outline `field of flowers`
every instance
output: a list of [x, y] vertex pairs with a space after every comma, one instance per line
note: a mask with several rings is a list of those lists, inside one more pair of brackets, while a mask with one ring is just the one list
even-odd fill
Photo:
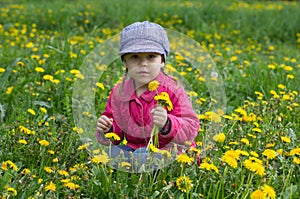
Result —
[[[0, 198], [159, 198], [249, 198], [254, 199], [269, 198], [300, 199], [300, 83], [300, 1], [181, 1], [171, 0], [133, 1], [63, 0], [43, 1], [5, 0], [0, 2]], [[208, 79], [179, 54], [171, 54], [166, 67], [187, 80], [191, 88], [188, 92], [197, 111], [201, 124], [195, 148], [190, 148], [169, 165], [157, 171], [138, 173], [119, 171], [107, 166], [110, 160], [105, 152], [100, 149], [89, 150], [89, 146], [80, 139], [85, 130], [74, 123], [72, 102], [73, 89], [76, 81], [88, 78], [80, 69], [87, 56], [99, 45], [121, 31], [123, 27], [132, 22], [149, 20], [160, 24], [168, 29], [180, 32], [199, 43], [212, 58], [222, 78], [226, 96], [226, 108], [217, 110], [210, 110], [218, 101], [210, 96], [207, 86]], [[102, 75], [94, 86], [96, 98], [95, 112], [98, 116], [104, 108], [111, 88], [119, 81], [124, 71], [119, 59], [110, 66], [96, 65]], [[96, 120], [89, 111], [80, 113], [96, 125]], [[130, 163], [122, 162], [121, 167], [131, 167]], [[99, 52], [103, 57], [106, 52]], [[191, 54], [196, 49], [190, 49]], [[211, 126], [221, 127], [216, 129]]]

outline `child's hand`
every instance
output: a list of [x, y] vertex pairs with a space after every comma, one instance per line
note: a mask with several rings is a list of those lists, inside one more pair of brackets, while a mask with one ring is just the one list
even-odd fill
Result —
[[97, 124], [97, 128], [100, 132], [107, 133], [112, 126], [113, 119], [111, 118], [106, 117], [108, 116], [103, 115], [102, 114], [98, 120]]
[[167, 111], [162, 107], [158, 106], [154, 108], [153, 108], [150, 113], [153, 114], [153, 123], [159, 127], [160, 128], [164, 127], [165, 124], [167, 120]]

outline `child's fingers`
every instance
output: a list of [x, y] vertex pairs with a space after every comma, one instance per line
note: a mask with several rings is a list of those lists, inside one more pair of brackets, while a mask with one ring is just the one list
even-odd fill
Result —
[[108, 131], [112, 125], [113, 119], [111, 118], [107, 118], [109, 117], [103, 115], [98, 119], [97, 126], [98, 130], [104, 132]]

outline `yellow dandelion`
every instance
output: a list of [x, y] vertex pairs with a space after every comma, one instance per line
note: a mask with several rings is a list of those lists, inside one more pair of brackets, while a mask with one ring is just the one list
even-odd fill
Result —
[[40, 140], [39, 143], [41, 146], [49, 146], [49, 142], [46, 140]]
[[106, 138], [115, 140], [119, 141], [120, 139], [120, 138], [116, 133], [110, 132], [112, 133], [106, 133], [105, 136]]
[[32, 42], [28, 42], [25, 46], [26, 48], [30, 48], [34, 47], [34, 43]]
[[72, 182], [68, 182], [64, 184], [64, 187], [66, 187], [72, 190], [78, 189], [80, 186], [79, 185]]
[[108, 155], [104, 152], [103, 151], [101, 155], [98, 155], [94, 156], [94, 158], [92, 160], [93, 163], [97, 163], [97, 164], [101, 163], [104, 164], [108, 163], [110, 159], [109, 159]]
[[30, 55], [31, 59], [38, 60], [40, 60], [40, 56], [38, 55], [31, 55], [31, 57]]
[[179, 190], [186, 193], [186, 192], [190, 191], [190, 190], [193, 186], [192, 182], [194, 182], [187, 176], [182, 176], [176, 179], [176, 183], [178, 190]]
[[27, 110], [28, 112], [29, 113], [32, 115], [36, 115], [36, 113], [33, 109], [30, 108]]
[[243, 164], [247, 169], [256, 174], [261, 176], [261, 177], [265, 175], [265, 170], [262, 164], [258, 163], [259, 162], [254, 162], [250, 159], [248, 159], [244, 161]]
[[21, 173], [24, 174], [28, 174], [26, 175], [30, 174], [31, 171], [29, 169], [25, 168], [26, 169], [23, 169]]
[[44, 68], [40, 67], [36, 67], [35, 70], [37, 72], [41, 73], [45, 72]]
[[289, 151], [291, 152], [288, 154], [292, 155], [296, 155], [300, 156], [300, 148], [296, 148]]
[[60, 170], [58, 171], [59, 175], [61, 175], [67, 177], [69, 174], [66, 170]]
[[255, 191], [251, 193], [250, 198], [251, 199], [265, 199], [265, 194], [262, 190], [258, 189], [260, 190], [255, 190]]
[[80, 74], [81, 73], [80, 70], [74, 69], [70, 70], [70, 73], [73, 74]]
[[12, 86], [11, 86], [7, 88], [6, 93], [6, 94], [10, 95], [8, 94], [11, 94], [14, 87]]
[[158, 100], [158, 104], [164, 107], [168, 107], [167, 108], [170, 112], [173, 108], [173, 105], [169, 97], [168, 93], [164, 92], [160, 93], [160, 94], [155, 96], [154, 98], [157, 102]]
[[237, 168], [238, 164], [237, 160], [234, 158], [230, 156], [223, 156], [222, 159], [222, 161], [226, 162], [227, 164], [233, 168]]
[[271, 149], [266, 149], [262, 154], [268, 158], [266, 159], [274, 159], [276, 156], [276, 151], [275, 151]]
[[262, 188], [262, 189], [264, 193], [266, 198], [271, 199], [275, 199], [276, 197], [276, 191], [275, 193], [274, 188], [268, 185], [264, 185]]
[[291, 139], [289, 137], [281, 136], [281, 141], [288, 143], [292, 142], [291, 141]]
[[224, 133], [221, 133], [214, 135], [213, 138], [214, 141], [221, 143], [225, 141], [226, 137]]
[[242, 137], [241, 142], [247, 145], [250, 145], [250, 143], [248, 139], [247, 138], [243, 138]]
[[[17, 191], [13, 188], [12, 187], [8, 187], [6, 188], [7, 192], [11, 193], [14, 197], [15, 196], [17, 195]], [[8, 198], [9, 198], [9, 197], [8, 196]]]
[[278, 88], [283, 89], [287, 88], [284, 86], [286, 85], [281, 84], [278, 84]]
[[27, 141], [23, 139], [22, 139], [18, 141], [21, 145], [22, 144], [26, 145], [27, 143]]
[[255, 132], [261, 133], [263, 131], [261, 129], [256, 127], [257, 128], [253, 128], [252, 131]]
[[2, 170], [4, 171], [8, 170], [8, 166], [7, 162], [2, 162], [1, 167]]
[[151, 151], [156, 153], [160, 150], [152, 144], [149, 145]]
[[44, 167], [44, 171], [46, 171], [48, 173], [52, 173], [54, 171], [49, 167]]
[[88, 148], [90, 144], [88, 143], [86, 143], [78, 147], [78, 150], [83, 150]]
[[194, 159], [190, 157], [186, 154], [182, 153], [183, 154], [179, 154], [176, 159], [178, 161], [176, 162], [183, 163], [188, 163], [188, 164], [192, 163]]
[[49, 182], [45, 188], [46, 191], [50, 191], [55, 192], [56, 190], [56, 186], [51, 180], [50, 184]]
[[237, 168], [238, 164], [237, 160], [239, 160], [240, 155], [240, 151], [236, 150], [229, 150], [225, 152], [221, 159], [225, 162], [230, 166], [233, 168]]
[[9, 161], [2, 162], [2, 167], [1, 165], [2, 170], [8, 170], [8, 168], [10, 168], [16, 171], [18, 170], [18, 168], [12, 161], [8, 160]]
[[47, 109], [43, 107], [40, 107], [40, 109], [43, 113], [47, 113]]
[[294, 163], [298, 165], [300, 164], [300, 158], [296, 157], [294, 157], [293, 160]]
[[53, 76], [49, 75], [45, 75], [44, 74], [43, 79], [46, 80], [52, 81], [54, 79]]
[[131, 167], [131, 164], [128, 162], [121, 162], [121, 166], [124, 167], [129, 168], [127, 167]]
[[200, 168], [205, 169], [208, 171], [213, 170], [217, 173], [219, 173], [219, 171], [217, 167], [213, 164], [210, 164], [206, 162], [200, 164]]
[[4, 73], [6, 71], [5, 68], [0, 68], [0, 73]]
[[105, 89], [103, 84], [98, 82], [97, 81], [96, 86], [102, 90], [104, 90]]
[[153, 81], [151, 81], [148, 85], [148, 87], [149, 91], [153, 91], [157, 89], [159, 86], [159, 82], [155, 80]]

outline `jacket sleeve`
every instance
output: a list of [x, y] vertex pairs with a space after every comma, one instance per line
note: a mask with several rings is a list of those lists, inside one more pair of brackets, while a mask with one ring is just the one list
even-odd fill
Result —
[[160, 139], [168, 140], [168, 142], [172, 142], [177, 144], [180, 145], [184, 145], [187, 141], [191, 142], [194, 141], [195, 137], [197, 136], [200, 125], [199, 119], [194, 111], [187, 95], [185, 91], [181, 86], [175, 93], [172, 98], [171, 96], [170, 96], [173, 106], [173, 110], [167, 114], [170, 121], [170, 126], [171, 128], [169, 133], [165, 135], [160, 135]]
[[[115, 141], [112, 143], [116, 145], [118, 144], [122, 141], [124, 137], [124, 133], [123, 132], [120, 128], [115, 121], [112, 108], [112, 97], [114, 96], [114, 92], [116, 89], [114, 88], [111, 93], [106, 104], [106, 107], [104, 111], [101, 115], [104, 115], [108, 117], [113, 119], [113, 123], [112, 127], [110, 131], [115, 133], [116, 134], [120, 137], [120, 139], [119, 141]], [[110, 143], [109, 139], [105, 138], [102, 132], [99, 132], [97, 129], [96, 134], [97, 141], [101, 144], [106, 145], [109, 145]]]

